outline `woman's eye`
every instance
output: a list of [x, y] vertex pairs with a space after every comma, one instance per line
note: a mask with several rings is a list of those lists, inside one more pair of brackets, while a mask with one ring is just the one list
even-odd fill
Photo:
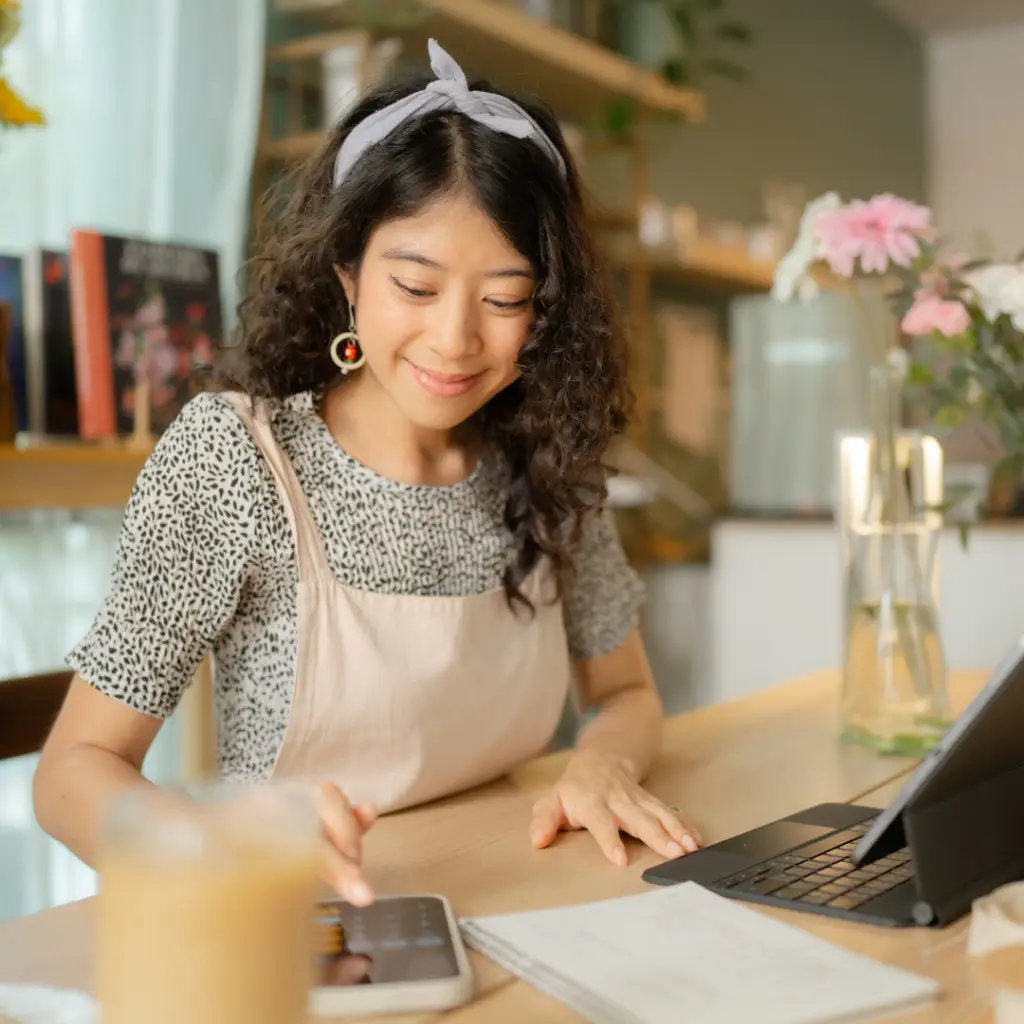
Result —
[[518, 311], [526, 308], [529, 304], [531, 300], [528, 298], [514, 301], [509, 301], [493, 299], [487, 299], [488, 303], [498, 310], [505, 311]]
[[411, 297], [420, 298], [432, 297], [435, 293], [428, 289], [419, 288], [406, 284], [392, 276], [393, 283], [403, 292]]

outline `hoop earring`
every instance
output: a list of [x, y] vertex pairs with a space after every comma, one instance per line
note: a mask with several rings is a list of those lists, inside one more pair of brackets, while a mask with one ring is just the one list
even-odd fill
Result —
[[346, 375], [350, 372], [359, 368], [365, 363], [365, 355], [361, 349], [355, 322], [354, 308], [349, 302], [350, 324], [349, 330], [338, 335], [331, 342], [329, 351], [332, 362]]

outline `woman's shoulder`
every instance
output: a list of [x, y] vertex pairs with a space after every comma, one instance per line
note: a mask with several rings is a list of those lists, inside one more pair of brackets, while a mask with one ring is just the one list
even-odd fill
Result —
[[148, 494], [173, 492], [197, 500], [246, 494], [251, 497], [254, 490], [272, 482], [264, 462], [247, 428], [236, 413], [228, 397], [218, 392], [202, 392], [188, 401], [158, 440], [136, 483], [136, 492]]

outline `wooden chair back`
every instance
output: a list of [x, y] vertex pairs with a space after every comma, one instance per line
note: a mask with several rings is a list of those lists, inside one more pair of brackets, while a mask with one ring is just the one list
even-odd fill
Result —
[[69, 669], [30, 676], [4, 679], [0, 679], [0, 761], [40, 751], [57, 716], [68, 690], [73, 674]]

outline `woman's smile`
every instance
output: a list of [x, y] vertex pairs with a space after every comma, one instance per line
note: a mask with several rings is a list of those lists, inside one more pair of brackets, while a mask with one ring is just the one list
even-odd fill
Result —
[[438, 397], [448, 398], [461, 396], [471, 391], [483, 375], [482, 373], [460, 374], [444, 373], [425, 368], [406, 358], [405, 363], [410, 367], [417, 382], [429, 393]]

